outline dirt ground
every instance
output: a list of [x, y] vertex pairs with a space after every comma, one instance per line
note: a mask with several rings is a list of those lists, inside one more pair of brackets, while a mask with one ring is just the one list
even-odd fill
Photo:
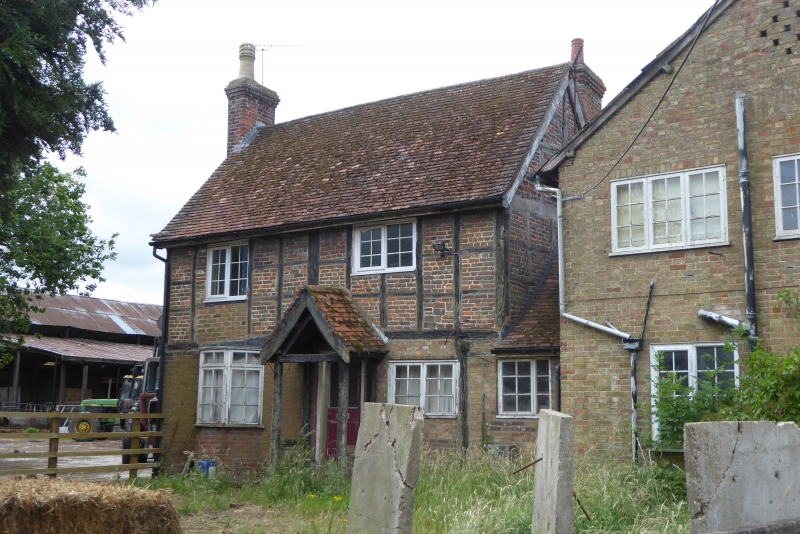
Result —
[[212, 513], [197, 513], [181, 517], [181, 523], [184, 534], [280, 534], [287, 533], [308, 532], [308, 525], [298, 518], [282, 514], [281, 510], [271, 509], [265, 509], [255, 505], [245, 505], [220, 512]]
[[[71, 439], [60, 440], [59, 451], [94, 451], [121, 450], [122, 446], [121, 442], [122, 436], [115, 432], [108, 436], [121, 436], [108, 439], [84, 442], [77, 442]], [[19, 450], [21, 457], [24, 453], [39, 452], [47, 452], [49, 445], [49, 439], [37, 439], [33, 433], [30, 440], [11, 440], [3, 439], [4, 432], [0, 432], [0, 453], [12, 453]], [[58, 467], [73, 467], [106, 465], [112, 466], [121, 464], [121, 455], [70, 457], [58, 458]], [[0, 458], [0, 470], [10, 469], [47, 468], [47, 458], [25, 458]], [[64, 479], [79, 480], [110, 480], [120, 478], [124, 480], [128, 478], [128, 471], [118, 472], [111, 470], [107, 472], [80, 473], [63, 475]], [[150, 477], [150, 469], [139, 470], [138, 477]], [[19, 428], [13, 431], [20, 432]]]

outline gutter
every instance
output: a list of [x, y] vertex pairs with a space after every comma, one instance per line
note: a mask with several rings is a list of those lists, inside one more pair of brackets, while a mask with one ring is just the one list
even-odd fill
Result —
[[[164, 412], [164, 390], [163, 385], [165, 382], [165, 350], [167, 342], [167, 329], [169, 317], [171, 266], [169, 249], [164, 257], [157, 255], [157, 246], [153, 245], [152, 254], [156, 258], [164, 263], [164, 275], [163, 302], [161, 323], [161, 334], [158, 347], [159, 353], [159, 370], [160, 378], [157, 385], [156, 394], [158, 401], [158, 411], [163, 414]], [[156, 431], [161, 431], [163, 424], [163, 419], [155, 419]], [[151, 476], [157, 476], [158, 470], [154, 469]], [[159, 445], [163, 445], [163, 438], [159, 438]], [[160, 461], [162, 455], [158, 455], [155, 460]]]
[[558, 257], [559, 279], [559, 310], [562, 317], [625, 340], [632, 339], [631, 335], [585, 319], [566, 313], [565, 308], [564, 260], [563, 235], [563, 201], [560, 189], [548, 187], [542, 185], [540, 179], [536, 179], [535, 188], [538, 192], [550, 193], [555, 196], [557, 205], [557, 241]]

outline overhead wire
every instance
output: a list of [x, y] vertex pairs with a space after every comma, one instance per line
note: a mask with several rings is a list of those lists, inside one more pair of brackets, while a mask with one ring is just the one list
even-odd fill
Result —
[[628, 146], [604, 176], [601, 180], [578, 195], [577, 198], [581, 197], [600, 186], [610, 175], [632, 148], [644, 131], [667, 96], [674, 83], [691, 54], [700, 36], [704, 30], [707, 24], [711, 14], [718, 5], [720, 0], [716, 0], [706, 14], [703, 22], [693, 40], [690, 47], [681, 63], [666, 88], [663, 94], [646, 120], [639, 131]]

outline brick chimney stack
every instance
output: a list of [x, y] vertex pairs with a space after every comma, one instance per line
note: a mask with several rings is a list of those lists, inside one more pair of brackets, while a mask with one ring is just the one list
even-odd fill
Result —
[[275, 122], [275, 110], [280, 101], [277, 93], [256, 82], [254, 78], [255, 46], [249, 43], [243, 43], [239, 48], [240, 65], [238, 78], [230, 82], [225, 90], [228, 101], [227, 153], [230, 154], [234, 147], [241, 142], [244, 137], [260, 123], [272, 126]]
[[601, 79], [585, 64], [584, 57], [584, 40], [580, 38], [576, 38], [571, 41], [571, 46], [570, 61], [574, 64], [573, 69], [577, 87], [587, 120], [588, 122], [600, 112], [602, 105], [602, 99], [606, 89]]
[[573, 62], [584, 63], [584, 52], [583, 50], [584, 40], [580, 38], [576, 38], [571, 41], [571, 57], [570, 61]]

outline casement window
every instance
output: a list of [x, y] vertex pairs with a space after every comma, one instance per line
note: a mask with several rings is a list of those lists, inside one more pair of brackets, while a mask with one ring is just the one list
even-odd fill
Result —
[[261, 412], [263, 389], [263, 367], [258, 353], [231, 351], [206, 351], [200, 353], [200, 373], [199, 377], [197, 423], [202, 424], [245, 425], [259, 425], [261, 421]]
[[498, 360], [498, 382], [499, 416], [528, 417], [537, 415], [541, 409], [548, 409], [550, 405], [550, 370], [549, 361], [545, 359], [535, 360], [526, 359], [522, 360]]
[[239, 243], [222, 246], [208, 247], [207, 289], [206, 294], [207, 300], [241, 300], [246, 298], [247, 294], [249, 263], [249, 248], [247, 243]]
[[458, 392], [457, 388], [458, 366], [457, 362], [449, 362], [438, 361], [434, 362], [390, 362], [389, 369], [389, 398], [391, 403], [418, 406], [422, 407], [426, 416], [436, 416], [451, 417], [457, 415]]
[[354, 236], [354, 243], [353, 274], [363, 274], [410, 271], [415, 269], [416, 225], [414, 221], [403, 221], [397, 223], [360, 227], [355, 229]]
[[726, 179], [724, 167], [714, 167], [611, 182], [612, 252], [619, 253], [646, 252], [727, 243]]
[[776, 233], [776, 237], [800, 237], [800, 155], [784, 156], [774, 158], [773, 163]]

